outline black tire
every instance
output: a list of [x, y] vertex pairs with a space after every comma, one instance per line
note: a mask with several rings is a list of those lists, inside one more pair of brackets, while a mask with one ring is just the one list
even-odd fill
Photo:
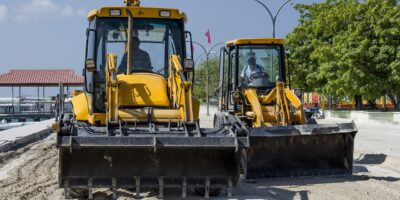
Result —
[[[219, 195], [221, 191], [221, 188], [210, 188], [209, 191], [209, 195], [210, 197], [214, 197]], [[201, 196], [205, 196], [205, 189], [203, 188], [195, 188], [196, 195], [197, 194]]]
[[315, 118], [309, 118], [311, 119], [307, 119], [307, 124], [318, 124]]
[[214, 128], [218, 128], [216, 129], [222, 128], [225, 122], [224, 118], [224, 116], [225, 118], [224, 113], [220, 112], [217, 112], [214, 116], [214, 120], [213, 122]]

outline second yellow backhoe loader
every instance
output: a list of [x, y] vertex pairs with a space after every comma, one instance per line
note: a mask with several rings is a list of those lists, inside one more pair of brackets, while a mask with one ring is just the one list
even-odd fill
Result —
[[183, 29], [187, 19], [184, 13], [176, 9], [141, 7], [139, 1], [128, 0], [126, 6], [106, 7], [90, 12], [87, 33], [85, 70], [85, 86], [83, 91], [77, 91], [71, 101], [73, 108], [72, 113], [63, 113], [53, 126], [57, 131], [57, 143], [59, 150], [59, 186], [65, 189], [65, 198], [93, 198], [93, 188], [111, 188], [115, 200], [117, 188], [133, 189], [139, 197], [141, 189], [152, 188], [159, 188], [159, 197], [162, 198], [164, 188], [180, 188], [184, 199], [188, 189], [194, 189], [198, 193], [207, 197], [218, 194], [222, 187], [228, 188], [228, 196], [232, 196], [232, 188], [237, 184], [240, 172], [240, 162], [243, 150], [248, 144], [248, 136], [244, 124], [236, 123], [220, 129], [200, 129], [199, 124], [199, 103], [193, 96], [192, 86], [193, 72], [193, 60], [191, 50], [191, 34]]
[[280, 39], [260, 38], [256, 39], [239, 39], [228, 42], [225, 47], [221, 49], [220, 68], [219, 101], [219, 110], [214, 119], [214, 127], [220, 128], [231, 122], [233, 117], [246, 125], [250, 133], [250, 146], [247, 150], [246, 157], [242, 163], [242, 169], [248, 179], [318, 175], [351, 173], [353, 164], [353, 152], [354, 140], [357, 130], [355, 123], [329, 124], [322, 125], [309, 123], [305, 116], [302, 103], [297, 95], [285, 86], [286, 76], [284, 41]]

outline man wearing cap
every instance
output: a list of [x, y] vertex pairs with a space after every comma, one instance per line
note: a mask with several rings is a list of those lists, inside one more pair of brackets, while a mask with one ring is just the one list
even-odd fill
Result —
[[264, 71], [262, 67], [261, 66], [256, 64], [256, 60], [255, 53], [251, 52], [248, 54], [247, 64], [243, 69], [240, 76], [241, 79], [243, 84], [246, 85], [250, 84], [251, 82], [251, 81], [250, 77], [254, 74], [261, 73]]
[[[152, 71], [153, 67], [151, 66], [151, 62], [149, 54], [145, 51], [139, 48], [140, 44], [140, 40], [137, 36], [133, 36], [132, 39], [132, 50], [133, 48], [132, 58], [133, 70], [137, 70], [142, 71], [142, 70], [147, 71]], [[127, 73], [127, 53], [125, 53], [120, 64], [118, 68], [118, 72], [121, 73]]]

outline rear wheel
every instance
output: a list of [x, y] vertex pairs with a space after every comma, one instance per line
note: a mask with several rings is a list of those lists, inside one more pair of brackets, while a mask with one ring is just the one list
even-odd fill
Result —
[[307, 124], [318, 124], [315, 118], [309, 118], [311, 119], [307, 119]]
[[[209, 191], [209, 195], [210, 197], [214, 197], [219, 195], [221, 191], [221, 188], [210, 188]], [[196, 188], [195, 190], [196, 194], [200, 195], [201, 196], [205, 196], [205, 189], [203, 188]]]

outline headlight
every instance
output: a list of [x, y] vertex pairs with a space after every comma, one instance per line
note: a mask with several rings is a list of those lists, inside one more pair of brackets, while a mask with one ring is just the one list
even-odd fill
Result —
[[160, 17], [170, 17], [171, 16], [171, 12], [166, 10], [162, 10], [161, 12], [160, 10]]
[[121, 16], [121, 10], [117, 9], [111, 9], [109, 12], [110, 16]]

